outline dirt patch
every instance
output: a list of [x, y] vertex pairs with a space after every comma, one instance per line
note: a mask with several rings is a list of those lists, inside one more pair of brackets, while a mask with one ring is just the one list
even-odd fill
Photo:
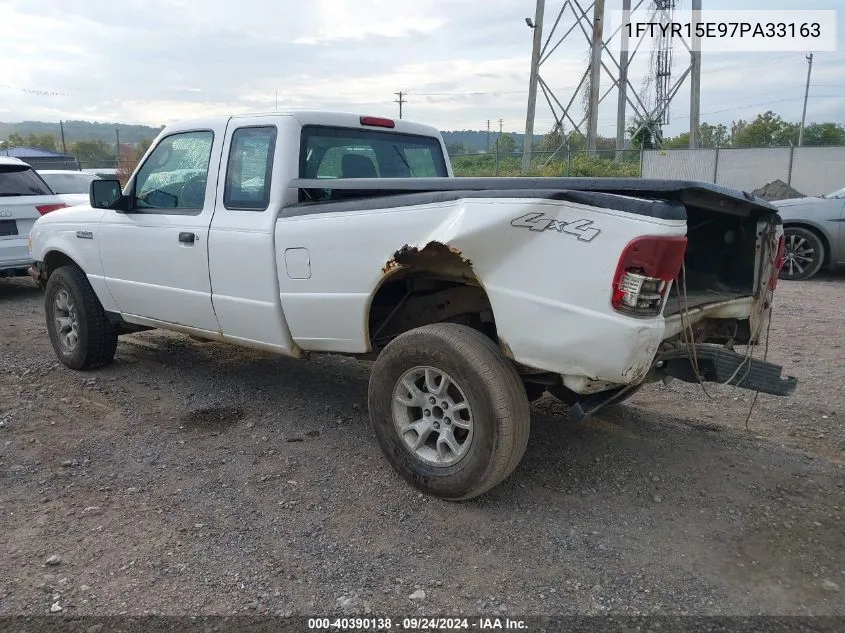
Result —
[[58, 603], [61, 616], [132, 614], [404, 614], [411, 615], [688, 614], [845, 615], [845, 370], [841, 347], [845, 338], [845, 278], [820, 278], [805, 282], [781, 282], [776, 298], [769, 357], [802, 381], [792, 398], [759, 397], [747, 431], [744, 424], [754, 394], [728, 388], [711, 389], [712, 401], [697, 386], [680, 383], [644, 387], [631, 401], [576, 427], [567, 423], [563, 406], [546, 396], [534, 407], [529, 448], [516, 473], [486, 496], [464, 504], [447, 503], [422, 496], [401, 481], [386, 464], [370, 431], [366, 410], [368, 364], [337, 357], [300, 361], [160, 332], [144, 332], [122, 338], [114, 365], [90, 373], [73, 372], [57, 364], [45, 333], [41, 292], [27, 281], [0, 281], [0, 614], [47, 614]]
[[752, 192], [755, 195], [768, 201], [774, 201], [778, 200], [799, 198], [806, 197], [783, 181], [777, 179]]
[[217, 429], [224, 428], [236, 423], [245, 417], [247, 411], [238, 407], [216, 406], [193, 410], [183, 414], [180, 418], [187, 428], [208, 428]]

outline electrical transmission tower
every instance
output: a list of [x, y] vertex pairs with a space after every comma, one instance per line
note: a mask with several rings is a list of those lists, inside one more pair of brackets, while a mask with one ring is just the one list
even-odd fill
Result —
[[[604, 27], [606, 0], [564, 0], [549, 32], [544, 34], [545, 0], [537, 0], [534, 21], [526, 17], [526, 22], [534, 33], [523, 163], [523, 170], [528, 170], [530, 166], [538, 88], [555, 121], [554, 129], [562, 131], [567, 123], [570, 133], [560, 141], [556, 152], [568, 143], [568, 137], [577, 132], [586, 137], [588, 150], [595, 152], [599, 106], [613, 90], [617, 91], [617, 120], [616, 149], [620, 157], [627, 137], [627, 115], [641, 125], [668, 123], [669, 106], [689, 76], [691, 80], [690, 147], [697, 147], [701, 71], [699, 43], [694, 37], [691, 43], [679, 36], [659, 38], [652, 54], [652, 75], [655, 81], [648, 81], [643, 89], [636, 89], [629, 76], [629, 70], [646, 36], [641, 36], [631, 45], [632, 34], [621, 24], [608, 35]], [[564, 43], [582, 36], [590, 48], [590, 62], [567, 101], [561, 99], [553, 87], [554, 82], [541, 75], [541, 68]], [[630, 22], [669, 23], [673, 18], [678, 0], [621, 0], [621, 8]], [[690, 56], [688, 65], [673, 79], [673, 47], [679, 40]], [[618, 34], [622, 40], [618, 56], [611, 51], [610, 44]], [[691, 0], [694, 19], [699, 18], [702, 0]], [[578, 95], [587, 95], [585, 112], [575, 105]], [[648, 93], [653, 82], [655, 92], [654, 99]]]
[[653, 67], [656, 83], [656, 104], [658, 109], [663, 111], [659, 121], [663, 126], [669, 123], [669, 107], [671, 100], [671, 84], [673, 43], [671, 35], [667, 34], [667, 28], [674, 22], [675, 0], [654, 0], [654, 7], [659, 13], [659, 22], [661, 29], [655, 51]]

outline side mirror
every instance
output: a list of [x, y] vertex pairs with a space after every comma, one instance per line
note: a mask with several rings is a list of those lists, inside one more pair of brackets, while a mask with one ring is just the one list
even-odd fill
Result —
[[122, 193], [119, 180], [114, 180], [99, 179], [91, 181], [90, 185], [89, 194], [90, 205], [95, 208], [112, 208], [122, 199]]

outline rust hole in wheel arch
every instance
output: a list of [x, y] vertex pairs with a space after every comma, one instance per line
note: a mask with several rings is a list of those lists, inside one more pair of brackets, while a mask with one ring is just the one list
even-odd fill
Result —
[[465, 258], [460, 250], [452, 246], [439, 242], [433, 241], [428, 243], [422, 248], [411, 246], [407, 244], [398, 249], [382, 268], [382, 274], [387, 274], [403, 266], [427, 265], [435, 267], [452, 268], [458, 266], [471, 269], [472, 263], [469, 259]]

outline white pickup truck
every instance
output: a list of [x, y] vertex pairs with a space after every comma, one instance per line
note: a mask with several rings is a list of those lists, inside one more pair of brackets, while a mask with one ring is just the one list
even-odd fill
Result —
[[777, 395], [791, 394], [796, 380], [781, 377], [781, 368], [751, 356], [766, 330], [783, 251], [782, 225], [774, 207], [750, 195], [702, 183], [629, 179], [524, 178], [454, 178], [439, 131], [411, 122], [341, 113], [297, 112], [191, 120], [164, 128], [122, 191], [117, 181], [94, 180], [89, 205], [59, 210], [38, 219], [31, 233], [32, 274], [45, 290], [46, 321], [52, 346], [61, 362], [73, 369], [92, 369], [112, 361], [120, 334], [156, 327], [299, 358], [334, 352], [374, 361], [368, 392], [369, 412], [376, 439], [391, 465], [410, 483], [431, 495], [457, 500], [478, 496], [505, 479], [521, 460], [530, 432], [529, 402], [548, 392], [567, 402], [576, 420], [627, 396], [644, 383], [674, 377], [689, 381], [716, 381]]

